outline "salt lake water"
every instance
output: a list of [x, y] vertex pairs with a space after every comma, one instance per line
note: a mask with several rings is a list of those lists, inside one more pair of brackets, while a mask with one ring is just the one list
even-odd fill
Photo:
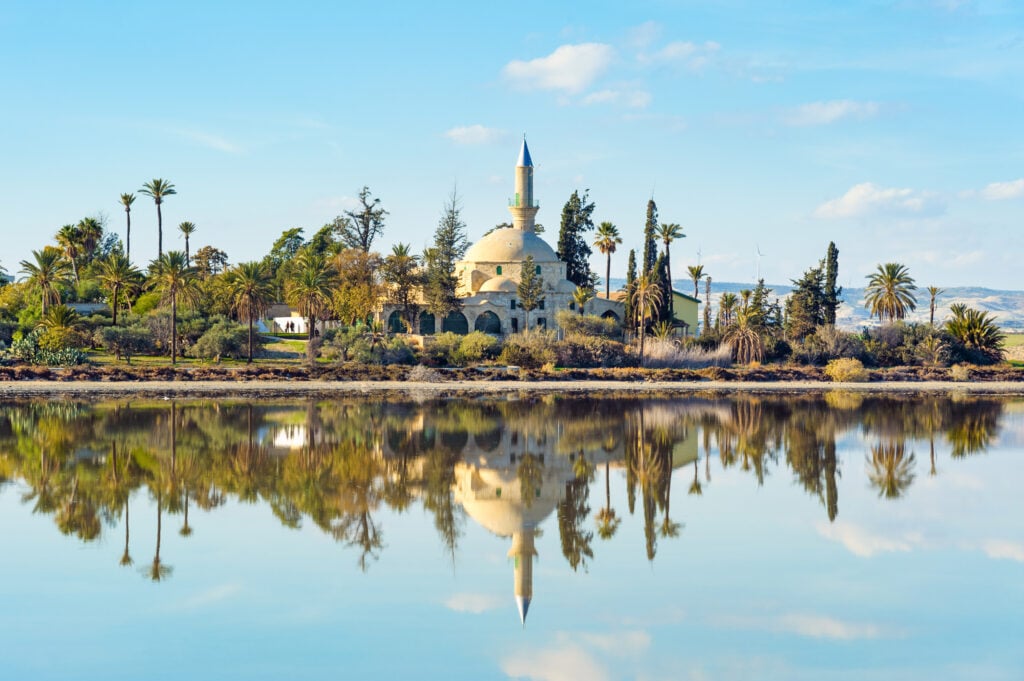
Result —
[[305, 402], [218, 401], [10, 402], [0, 405], [0, 678], [7, 679], [875, 679], [1023, 679], [1024, 671], [1024, 399], [892, 397], [829, 392], [825, 395], [592, 400], [539, 397], [432, 400], [368, 398]]

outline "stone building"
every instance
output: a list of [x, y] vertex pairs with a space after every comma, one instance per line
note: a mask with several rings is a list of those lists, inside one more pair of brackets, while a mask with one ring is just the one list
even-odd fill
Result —
[[[519, 332], [527, 328], [527, 314], [518, 303], [518, 288], [524, 262], [531, 255], [537, 272], [543, 281], [544, 297], [542, 305], [529, 313], [529, 328], [557, 329], [555, 314], [559, 311], [577, 311], [573, 296], [577, 286], [566, 279], [566, 264], [559, 259], [555, 251], [535, 231], [535, 220], [540, 205], [534, 198], [533, 177], [535, 169], [524, 137], [515, 171], [514, 197], [510, 199], [508, 209], [512, 215], [512, 227], [496, 229], [471, 246], [456, 267], [458, 282], [457, 292], [463, 308], [440, 321], [424, 310], [419, 317], [419, 334], [426, 335], [448, 331], [463, 334], [475, 330], [497, 335]], [[586, 313], [622, 320], [625, 306], [619, 301], [594, 298], [587, 305]], [[394, 305], [385, 305], [382, 315], [392, 330], [402, 330], [401, 313]]]

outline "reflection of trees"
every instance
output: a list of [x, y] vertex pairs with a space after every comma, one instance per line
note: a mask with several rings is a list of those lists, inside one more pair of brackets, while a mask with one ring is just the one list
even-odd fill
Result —
[[[248, 503], [267, 503], [283, 526], [296, 528], [310, 522], [358, 554], [357, 563], [365, 570], [384, 550], [383, 510], [403, 511], [419, 504], [431, 514], [444, 550], [454, 562], [466, 515], [454, 498], [455, 468], [462, 461], [514, 471], [527, 504], [532, 503], [548, 472], [567, 469], [564, 458], [572, 455], [577, 476], [565, 484], [556, 512], [563, 552], [575, 570], [592, 558], [592, 537], [612, 538], [622, 522], [611, 499], [610, 469], [622, 461], [629, 514], [641, 515], [647, 556], [655, 558], [658, 540], [678, 535], [680, 504], [700, 503], [700, 495], [711, 496], [711, 457], [723, 468], [748, 473], [760, 486], [776, 467], [785, 467], [802, 488], [822, 503], [830, 520], [837, 516], [840, 467], [836, 442], [850, 432], [877, 443], [865, 461], [869, 481], [885, 499], [903, 495], [914, 480], [914, 442], [928, 442], [932, 475], [943, 457], [958, 459], [990, 448], [999, 431], [1003, 402], [991, 399], [950, 400], [934, 397], [857, 396], [847, 397], [788, 396], [780, 400], [757, 395], [730, 399], [564, 400], [552, 398], [499, 401], [388, 402], [382, 399], [292, 403], [117, 403], [29, 402], [0, 405], [0, 479], [20, 480], [26, 490], [21, 498], [34, 512], [51, 516], [58, 529], [83, 541], [96, 540], [108, 526], [124, 523], [124, 546], [117, 551], [124, 564], [131, 564], [129, 502], [136, 490], [146, 490], [156, 506], [158, 531], [154, 565], [159, 579], [166, 577], [161, 550], [163, 515], [181, 515], [180, 531], [187, 537], [197, 514], [215, 511], [229, 496]], [[605, 498], [592, 519], [589, 498], [593, 463], [604, 464]], [[673, 465], [694, 464], [684, 486], [691, 495], [672, 501]], [[703, 477], [692, 455], [704, 456]], [[285, 444], [275, 439], [280, 433], [294, 434]]]

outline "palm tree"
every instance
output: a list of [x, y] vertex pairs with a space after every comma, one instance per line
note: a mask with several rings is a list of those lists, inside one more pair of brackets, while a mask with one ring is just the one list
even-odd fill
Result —
[[141, 272], [131, 264], [128, 258], [118, 253], [113, 253], [111, 256], [99, 263], [98, 270], [96, 277], [101, 284], [109, 293], [113, 318], [113, 325], [117, 326], [118, 312], [122, 294], [130, 294], [141, 286], [143, 279]]
[[76, 225], [80, 233], [80, 241], [83, 253], [88, 263], [94, 257], [95, 251], [103, 237], [103, 226], [98, 219], [91, 217], [85, 217]]
[[671, 267], [670, 244], [674, 241], [685, 237], [681, 226], [674, 223], [662, 223], [657, 230], [657, 235], [663, 242], [665, 249], [665, 258], [670, 298], [668, 302], [670, 317], [674, 318], [674, 308], [672, 292], [674, 288], [671, 271]]
[[82, 328], [82, 321], [80, 316], [77, 311], [65, 305], [61, 304], [52, 307], [41, 317], [38, 327], [48, 330], [68, 330], [75, 331]]
[[926, 287], [930, 297], [929, 313], [930, 311], [929, 324], [934, 327], [934, 320], [936, 308], [936, 301], [938, 296], [945, 292], [944, 290], [936, 286]]
[[189, 221], [185, 221], [179, 224], [179, 230], [185, 239], [185, 251], [186, 261], [190, 264], [190, 256], [189, 241], [190, 237], [196, 230], [195, 224]]
[[197, 274], [194, 268], [188, 266], [184, 253], [177, 251], [171, 251], [151, 263], [149, 287], [161, 293], [163, 303], [171, 303], [171, 354], [172, 364], [176, 364], [177, 348], [177, 335], [176, 316], [178, 305], [189, 306], [197, 301], [199, 293], [197, 281]]
[[961, 305], [950, 306], [953, 316], [945, 325], [945, 330], [967, 349], [979, 352], [987, 361], [998, 362], [1003, 358], [1004, 353], [1003, 346], [1005, 335], [999, 327], [995, 319], [989, 313]]
[[150, 196], [154, 201], [157, 209], [158, 219], [158, 258], [163, 257], [162, 246], [162, 214], [161, 207], [163, 200], [166, 196], [175, 195], [176, 191], [173, 184], [161, 178], [156, 178], [149, 182], [144, 184], [138, 193]]
[[738, 299], [735, 294], [726, 292], [720, 296], [719, 307], [719, 320], [722, 326], [726, 327], [730, 326], [733, 321], [733, 316], [736, 310], [738, 303]]
[[644, 344], [647, 321], [662, 303], [663, 289], [655, 273], [649, 272], [639, 277], [636, 281], [632, 295], [633, 308], [639, 313], [640, 337], [640, 365], [643, 366], [644, 356]]
[[695, 298], [699, 297], [699, 282], [704, 276], [704, 269], [702, 265], [698, 265], [694, 266], [688, 266], [687, 269], [689, 275], [694, 285], [694, 296]]
[[316, 321], [326, 315], [339, 277], [333, 266], [321, 255], [304, 251], [295, 258], [291, 279], [287, 280], [285, 296], [287, 302], [297, 308], [300, 314], [308, 319], [308, 339], [313, 340]]
[[73, 274], [76, 285], [80, 282], [78, 267], [78, 257], [82, 249], [82, 236], [80, 228], [70, 224], [66, 224], [59, 229], [55, 236], [55, 240], [60, 248], [63, 255], [72, 266]]
[[869, 281], [866, 291], [865, 299], [872, 316], [878, 315], [880, 322], [887, 318], [891, 322], [904, 319], [909, 311], [916, 309], [916, 299], [913, 293], [916, 289], [913, 279], [904, 265], [897, 263], [887, 263], [877, 267], [877, 271], [867, 277]]
[[253, 325], [255, 320], [261, 318], [274, 298], [275, 288], [270, 274], [262, 262], [240, 263], [226, 274], [225, 281], [231, 296], [232, 306], [239, 318], [248, 320], [248, 354], [247, 363], [253, 363]]
[[617, 245], [623, 243], [618, 230], [613, 223], [607, 221], [600, 223], [595, 234], [595, 240], [594, 244], [602, 254], [606, 254], [606, 299], [610, 299], [610, 263], [611, 255], [615, 253]]
[[136, 198], [134, 194], [130, 193], [122, 193], [120, 196], [120, 201], [124, 208], [126, 215], [126, 256], [130, 259], [130, 237], [131, 221], [130, 217], [132, 204], [133, 204]]
[[577, 287], [573, 294], [573, 299], [580, 315], [585, 315], [585, 307], [588, 302], [594, 298], [594, 290], [588, 287]]
[[728, 327], [723, 335], [723, 340], [731, 345], [734, 360], [739, 363], [747, 364], [762, 361], [764, 357], [764, 346], [760, 331], [756, 325], [754, 313], [746, 308], [737, 311], [735, 324]]
[[57, 304], [61, 302], [60, 286], [69, 284], [70, 267], [60, 251], [51, 247], [46, 247], [41, 251], [32, 251], [35, 262], [21, 261], [21, 273], [26, 275], [27, 281], [32, 285], [40, 289], [42, 296], [42, 315], [46, 313], [48, 304]]

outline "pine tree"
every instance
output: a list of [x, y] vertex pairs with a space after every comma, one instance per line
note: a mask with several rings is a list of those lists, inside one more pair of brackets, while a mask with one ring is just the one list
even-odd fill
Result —
[[566, 279], [579, 287], [592, 288], [596, 287], [597, 275], [591, 271], [589, 259], [592, 253], [586, 234], [594, 229], [592, 215], [596, 204], [589, 201], [588, 190], [581, 195], [575, 190], [565, 205], [562, 212], [557, 251], [558, 258], [567, 264]]
[[528, 256], [522, 264], [520, 280], [517, 291], [519, 305], [526, 313], [525, 328], [529, 330], [530, 312], [537, 308], [544, 302], [543, 287], [543, 279], [536, 271], [536, 265], [532, 256]]
[[797, 340], [801, 340], [815, 331], [817, 327], [826, 323], [827, 300], [823, 283], [825, 275], [823, 269], [825, 263], [820, 263], [818, 267], [812, 268], [806, 271], [801, 279], [792, 281], [794, 288], [786, 303], [786, 331], [790, 338]]
[[461, 217], [461, 208], [455, 188], [445, 204], [439, 224], [435, 231], [433, 247], [426, 251], [423, 258], [426, 268], [426, 278], [424, 286], [424, 300], [427, 311], [441, 319], [461, 308], [461, 304], [456, 294], [458, 280], [455, 275], [456, 264], [464, 255], [468, 247], [468, 242], [466, 226]]
[[838, 272], [838, 256], [839, 252], [834, 242], [830, 242], [828, 247], [825, 265], [824, 282], [824, 323], [828, 325], [835, 325], [836, 313], [842, 293], [842, 287], [836, 287]]
[[658, 228], [658, 213], [655, 201], [651, 198], [648, 202], [644, 232], [644, 244], [642, 268], [641, 274], [648, 274], [654, 269], [658, 254], [657, 239], [656, 231]]

